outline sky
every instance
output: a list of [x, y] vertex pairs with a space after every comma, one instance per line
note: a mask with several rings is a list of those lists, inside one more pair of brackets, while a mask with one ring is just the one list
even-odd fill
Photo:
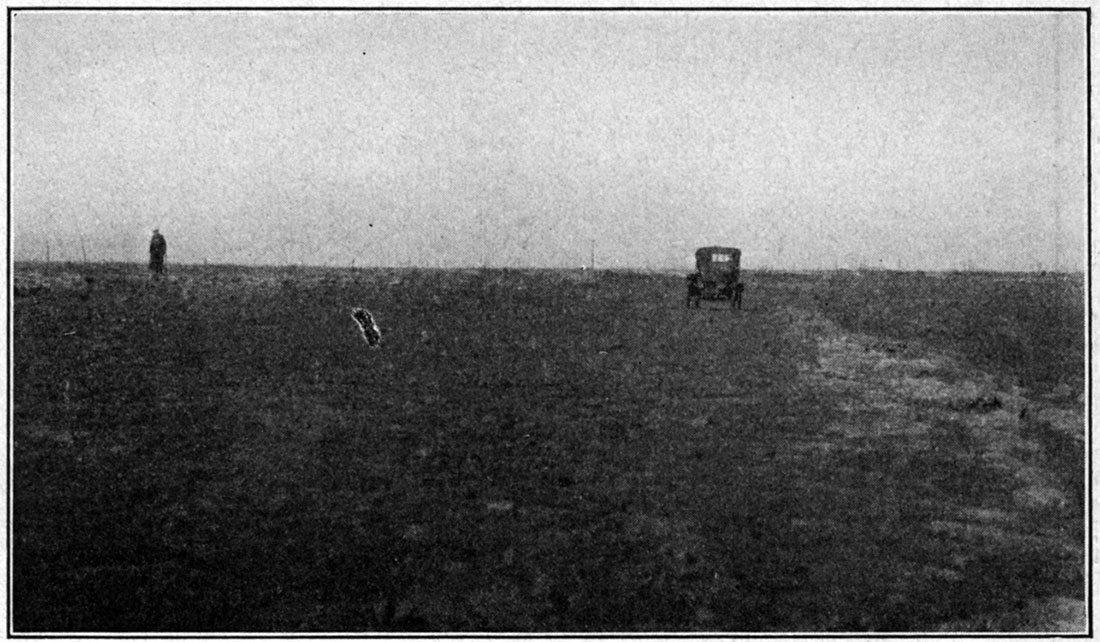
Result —
[[595, 261], [597, 268], [688, 268], [698, 245], [742, 247], [745, 268], [818, 269], [864, 266], [909, 269], [1080, 270], [1085, 264], [1087, 211], [1085, 16], [1084, 12], [1000, 11], [277, 11], [19, 10], [10, 18], [10, 215], [12, 254], [18, 260], [146, 261], [150, 234], [156, 227], [168, 238], [168, 262], [346, 266], [499, 267], [577, 267]]

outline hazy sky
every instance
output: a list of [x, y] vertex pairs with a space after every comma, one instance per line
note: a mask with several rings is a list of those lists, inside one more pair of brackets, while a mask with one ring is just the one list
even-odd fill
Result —
[[1084, 12], [782, 12], [133, 11], [18, 11], [11, 17], [11, 215], [16, 259], [44, 258], [80, 259], [82, 242], [90, 260], [146, 261], [149, 232], [158, 226], [169, 242], [169, 262], [298, 263], [325, 265], [580, 266], [594, 248], [598, 267], [686, 267], [698, 245], [727, 244], [742, 247], [745, 267], [827, 268], [860, 264], [921, 269], [970, 266], [990, 269], [1080, 268], [1085, 256], [1086, 175], [1085, 18]]

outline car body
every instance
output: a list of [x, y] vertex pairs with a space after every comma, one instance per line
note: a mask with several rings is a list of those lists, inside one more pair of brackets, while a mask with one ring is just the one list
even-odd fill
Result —
[[740, 308], [743, 285], [740, 281], [740, 269], [741, 249], [724, 246], [708, 246], [697, 249], [695, 253], [696, 270], [687, 276], [688, 285], [687, 306], [698, 308], [701, 300], [729, 300], [732, 307]]

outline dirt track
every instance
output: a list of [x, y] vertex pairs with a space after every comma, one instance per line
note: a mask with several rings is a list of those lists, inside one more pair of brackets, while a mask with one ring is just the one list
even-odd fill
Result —
[[[818, 364], [804, 368], [802, 377], [826, 394], [843, 400], [842, 415], [805, 449], [839, 460], [858, 459], [871, 452], [882, 457], [882, 482], [894, 483], [888, 472], [912, 466], [915, 461], [943, 461], [960, 470], [985, 470], [991, 479], [996, 476], [1013, 480], [1010, 496], [969, 483], [927, 527], [932, 536], [957, 542], [962, 550], [946, 559], [932, 559], [926, 566], [900, 569], [911, 576], [930, 576], [961, 584], [977, 556], [973, 553], [992, 543], [1008, 548], [1061, 547], [1064, 559], [1084, 561], [1083, 540], [1077, 530], [1063, 531], [1064, 524], [1035, 532], [1044, 515], [1057, 515], [1084, 509], [1082, 477], [1071, 474], [1069, 485], [1064, 470], [1075, 463], [1083, 469], [1084, 419], [1081, 411], [1053, 408], [1027, 399], [1021, 389], [941, 353], [924, 349], [917, 354], [902, 343], [847, 332], [811, 313], [791, 311], [792, 331], [812, 338], [818, 345]], [[974, 631], [1007, 628], [1024, 631], [1087, 631], [1087, 602], [1068, 595], [1027, 600], [1020, 608], [939, 624], [939, 631]], [[1058, 444], [1070, 444], [1071, 460], [1059, 461]], [[933, 474], [926, 481], [942, 484], [948, 477]]]

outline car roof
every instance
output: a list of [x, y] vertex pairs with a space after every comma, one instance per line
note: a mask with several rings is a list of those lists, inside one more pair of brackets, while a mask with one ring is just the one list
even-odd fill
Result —
[[716, 246], [705, 246], [707, 247], [702, 247], [696, 250], [696, 255], [710, 254], [715, 253], [738, 255], [741, 253], [740, 249], [734, 247]]

